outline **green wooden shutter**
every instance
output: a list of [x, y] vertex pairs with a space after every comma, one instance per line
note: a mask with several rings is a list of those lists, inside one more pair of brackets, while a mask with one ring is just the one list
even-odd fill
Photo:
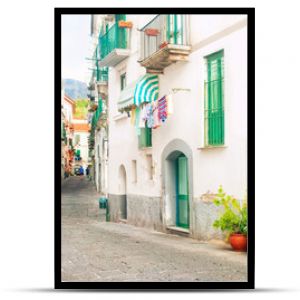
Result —
[[189, 228], [189, 201], [188, 180], [188, 161], [186, 157], [181, 155], [178, 159], [177, 172], [177, 179], [178, 183], [177, 192], [177, 226], [183, 227], [185, 228]]
[[147, 147], [151, 147], [152, 145], [152, 129], [150, 128], [146, 128], [146, 145]]
[[152, 145], [152, 130], [151, 128], [147, 128], [147, 122], [145, 128], [141, 128], [141, 132], [139, 136], [138, 135], [139, 148], [151, 147]]
[[223, 59], [223, 51], [220, 51], [211, 55], [207, 57], [207, 71], [208, 73], [206, 85], [205, 103], [206, 133], [206, 144], [211, 146], [224, 144], [224, 118], [223, 83], [224, 74]]

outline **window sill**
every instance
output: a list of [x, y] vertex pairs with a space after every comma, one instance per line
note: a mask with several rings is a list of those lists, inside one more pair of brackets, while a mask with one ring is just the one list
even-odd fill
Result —
[[228, 148], [228, 146], [226, 145], [217, 145], [219, 146], [215, 145], [217, 146], [204, 146], [196, 148], [199, 150], [216, 149], [223, 148]]
[[139, 151], [150, 152], [152, 151], [152, 146], [150, 147], [144, 147], [138, 148]]

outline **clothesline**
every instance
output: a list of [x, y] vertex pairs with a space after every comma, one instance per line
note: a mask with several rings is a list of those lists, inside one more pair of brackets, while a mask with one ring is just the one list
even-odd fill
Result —
[[171, 95], [165, 95], [159, 99], [151, 102], [145, 103], [138, 107], [132, 108], [131, 115], [131, 122], [135, 127], [138, 135], [140, 135], [140, 129], [145, 127], [155, 129], [159, 127], [167, 120], [169, 116], [173, 114], [173, 101]]
[[[171, 97], [171, 94], [167, 95], [166, 95], [162, 97], [162, 98], [164, 97], [168, 98], [166, 97]], [[153, 110], [153, 112], [159, 108], [157, 107], [156, 106]], [[143, 103], [144, 105], [152, 102], [146, 102], [148, 103]], [[155, 100], [158, 101], [160, 100]], [[173, 99], [172, 98], [172, 100], [173, 100]], [[154, 102], [154, 101], [153, 100], [153, 102]], [[161, 98], [160, 98], [160, 99], [161, 99]]]

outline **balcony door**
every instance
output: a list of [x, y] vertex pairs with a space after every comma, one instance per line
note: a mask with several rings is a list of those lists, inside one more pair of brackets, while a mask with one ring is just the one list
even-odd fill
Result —
[[126, 32], [126, 28], [121, 28], [118, 26], [119, 21], [126, 21], [126, 15], [124, 14], [117, 14], [115, 15], [116, 31], [116, 47], [114, 48], [126, 49], [127, 47]]
[[183, 43], [183, 15], [179, 15], [171, 14], [169, 15], [167, 15], [167, 39], [170, 44], [175, 44], [182, 45]]

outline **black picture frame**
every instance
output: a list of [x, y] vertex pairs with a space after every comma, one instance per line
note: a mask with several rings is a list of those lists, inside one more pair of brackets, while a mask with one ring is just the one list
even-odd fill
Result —
[[[147, 8], [61, 8], [54, 8], [55, 28], [55, 38], [54, 42], [55, 48], [55, 79], [54, 77], [55, 129], [54, 143], [55, 149], [55, 199], [54, 203], [55, 207], [55, 214], [54, 225], [55, 233], [54, 250], [55, 254], [54, 285], [55, 289], [96, 289], [104, 291], [110, 290], [115, 291], [141, 290], [148, 291], [169, 291], [171, 290], [182, 291], [226, 289], [254, 289], [255, 253], [255, 181], [254, 177], [255, 171], [255, 92], [255, 8], [200, 8], [196, 7], [184, 8], [155, 8], [151, 7]], [[247, 75], [248, 81], [247, 101], [248, 129], [247, 141], [248, 145], [248, 199], [252, 199], [248, 203], [248, 253], [247, 257], [248, 277], [248, 282], [137, 282], [61, 282], [61, 185], [60, 171], [61, 148], [60, 143], [61, 99], [61, 16], [66, 14], [70, 15], [75, 14], [109, 14], [107, 13], [120, 14], [118, 13], [135, 14], [164, 14], [168, 13], [181, 14], [244, 14], [248, 16], [247, 37], [248, 59], [248, 71]]]

